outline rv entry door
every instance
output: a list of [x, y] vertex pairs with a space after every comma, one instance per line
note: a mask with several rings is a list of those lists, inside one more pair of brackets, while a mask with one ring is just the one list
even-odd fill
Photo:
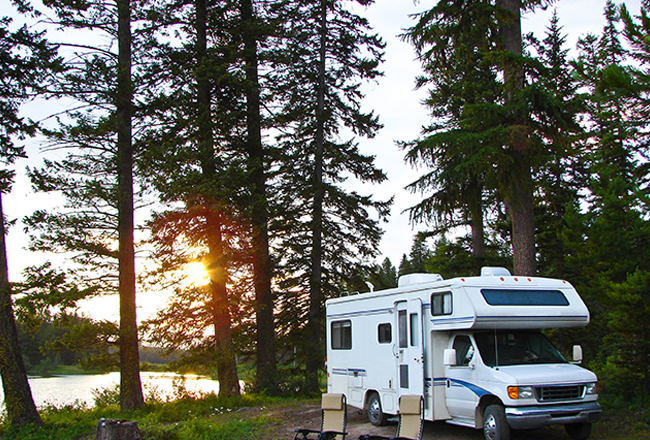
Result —
[[397, 335], [397, 345], [396, 350], [398, 385], [398, 395], [412, 394], [424, 396], [424, 368], [422, 318], [422, 302], [418, 297], [407, 301], [402, 301], [395, 303], [395, 311]]

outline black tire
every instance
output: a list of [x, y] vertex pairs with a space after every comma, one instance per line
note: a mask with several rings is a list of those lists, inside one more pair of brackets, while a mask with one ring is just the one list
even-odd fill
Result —
[[371, 393], [368, 399], [367, 410], [368, 418], [372, 425], [377, 426], [381, 426], [386, 425], [388, 421], [388, 417], [383, 411], [379, 397], [378, 393]]
[[568, 435], [574, 440], [586, 440], [590, 436], [591, 432], [592, 424], [590, 423], [575, 423], [573, 424], [569, 424], [565, 425], [565, 429]]
[[494, 404], [487, 407], [484, 413], [484, 420], [483, 425], [484, 435], [486, 440], [509, 440], [510, 438], [511, 429], [506, 419], [504, 407], [501, 405]]

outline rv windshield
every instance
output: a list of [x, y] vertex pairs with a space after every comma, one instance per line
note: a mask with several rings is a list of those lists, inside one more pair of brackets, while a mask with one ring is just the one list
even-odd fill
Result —
[[473, 334], [483, 361], [487, 366], [501, 366], [544, 363], [568, 363], [546, 337], [541, 332], [517, 331], [498, 331], [496, 332], [482, 332]]

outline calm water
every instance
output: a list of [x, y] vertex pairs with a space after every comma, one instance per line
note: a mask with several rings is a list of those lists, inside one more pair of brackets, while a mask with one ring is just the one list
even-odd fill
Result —
[[[37, 406], [47, 405], [51, 404], [59, 407], [77, 402], [84, 402], [89, 406], [94, 406], [94, 397], [92, 391], [115, 387], [121, 379], [118, 372], [99, 375], [73, 375], [48, 378], [29, 378], [33, 397]], [[141, 377], [145, 397], [153, 393], [158, 396], [166, 396], [173, 397], [175, 393], [175, 384], [183, 383], [186, 390], [192, 393], [196, 392], [207, 393], [213, 392], [217, 395], [219, 388], [218, 382], [204, 377], [188, 375], [181, 376], [170, 373], [164, 373], [142, 372]], [[4, 396], [0, 386], [0, 398], [4, 404]]]

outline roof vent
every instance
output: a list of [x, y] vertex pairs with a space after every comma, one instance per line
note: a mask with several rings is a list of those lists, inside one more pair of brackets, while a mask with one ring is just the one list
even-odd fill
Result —
[[511, 276], [511, 274], [508, 269], [507, 269], [503, 267], [482, 267], [481, 270], [481, 276]]
[[408, 285], [429, 283], [443, 280], [442, 276], [438, 274], [414, 273], [416, 274], [411, 274], [400, 276], [398, 282], [398, 287], [403, 287]]

